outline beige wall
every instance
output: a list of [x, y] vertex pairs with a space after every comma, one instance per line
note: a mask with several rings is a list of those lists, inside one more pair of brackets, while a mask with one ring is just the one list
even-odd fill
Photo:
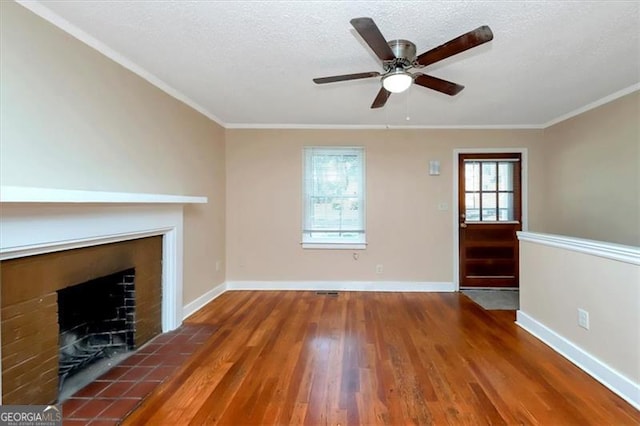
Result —
[[546, 154], [547, 184], [546, 188], [544, 228], [545, 232], [640, 246], [640, 92], [636, 92], [546, 129], [544, 135]]
[[[531, 205], [540, 205], [542, 170], [541, 131], [325, 130], [237, 130], [226, 131], [227, 210], [227, 280], [360, 280], [449, 282], [453, 280], [452, 210], [438, 211], [438, 203], [445, 202], [451, 207], [453, 195], [453, 149], [458, 148], [481, 147], [529, 147]], [[359, 252], [359, 260], [354, 260], [350, 250], [309, 250], [301, 248], [302, 198], [302, 155], [303, 145], [364, 145], [366, 152], [366, 207], [368, 248]], [[441, 160], [442, 175], [428, 176], [428, 161], [434, 159]], [[531, 212], [531, 226], [536, 227], [538, 212]], [[383, 274], [375, 274], [376, 264], [383, 264]]]
[[[452, 281], [452, 211], [438, 211], [440, 201], [452, 205], [452, 153], [455, 148], [527, 147], [529, 151], [529, 229], [639, 245], [639, 207], [638, 92], [542, 131], [530, 130], [226, 130], [221, 127], [13, 2], [1, 2], [2, 15], [0, 180], [1, 184], [102, 190], [167, 193], [209, 196], [209, 204], [185, 207], [185, 304], [225, 280], [225, 253], [228, 280], [369, 280]], [[369, 245], [355, 262], [350, 251], [300, 249], [302, 146], [324, 144], [365, 145], [367, 158], [367, 224]], [[442, 176], [428, 177], [428, 160], [442, 161]], [[385, 265], [383, 274], [374, 274], [377, 263]], [[221, 260], [222, 270], [215, 271], [215, 260]]]
[[[636, 383], [640, 383], [640, 288], [640, 266], [564, 249], [523, 241], [520, 245], [521, 273], [520, 294], [521, 310]], [[577, 326], [577, 308], [589, 311], [590, 327], [589, 332]]]
[[215, 271], [215, 260], [219, 258], [224, 266], [225, 172], [224, 129], [213, 122], [87, 46], [13, 2], [1, 1], [1, 86], [0, 183], [10, 185], [133, 192], [145, 192], [209, 196], [209, 204], [187, 206], [185, 210], [184, 265], [184, 302], [189, 302], [224, 280], [224, 270]]

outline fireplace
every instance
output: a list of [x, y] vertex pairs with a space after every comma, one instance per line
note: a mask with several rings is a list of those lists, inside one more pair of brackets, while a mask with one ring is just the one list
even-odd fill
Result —
[[[136, 336], [133, 341], [137, 346], [147, 331], [154, 329], [146, 318], [154, 311], [160, 312], [160, 332], [171, 331], [180, 325], [183, 317], [182, 296], [182, 265], [183, 205], [194, 203], [206, 203], [208, 198], [176, 195], [123, 193], [2, 186], [0, 190], [0, 266], [3, 314], [0, 351], [1, 389], [0, 404], [18, 403], [23, 404], [47, 403], [56, 399], [53, 393], [46, 398], [16, 398], [7, 383], [10, 368], [17, 359], [4, 349], [12, 340], [24, 335], [29, 329], [38, 328], [41, 335], [37, 344], [31, 346], [32, 356], [51, 368], [39, 371], [37, 386], [56, 390], [58, 365], [57, 290], [134, 267], [136, 271], [136, 299], [156, 297], [156, 303], [147, 304], [150, 308], [136, 307]], [[45, 285], [36, 280], [43, 276], [43, 270], [30, 266], [43, 255], [64, 257], [62, 253], [75, 253], [76, 249], [89, 250], [146, 239], [156, 237], [161, 259], [154, 269], [161, 282], [153, 291], [144, 289], [147, 282], [138, 265], [120, 265], [110, 270], [105, 266], [113, 261], [104, 261], [105, 257], [98, 257], [86, 262], [87, 270], [67, 274], [65, 284], [59, 284], [52, 290], [49, 286], [53, 278], [56, 283], [61, 274], [57, 272], [51, 274]], [[31, 314], [22, 316], [31, 320], [26, 327], [12, 328], [7, 320], [16, 316], [15, 309], [9, 309], [7, 302], [18, 295], [21, 302], [20, 308]], [[22, 261], [24, 275], [17, 290], [9, 290], [7, 261]], [[114, 259], [120, 261], [127, 256], [118, 255]], [[39, 298], [34, 295], [41, 291]], [[67, 264], [61, 259], [59, 264]]]
[[112, 356], [120, 351], [138, 347], [162, 332], [162, 236], [157, 236], [2, 261], [2, 387], [4, 404], [48, 404], [57, 401], [61, 386], [69, 375], [101, 358]]

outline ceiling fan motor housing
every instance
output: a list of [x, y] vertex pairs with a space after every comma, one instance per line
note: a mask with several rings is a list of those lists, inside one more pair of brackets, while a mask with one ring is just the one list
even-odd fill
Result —
[[408, 68], [412, 66], [416, 58], [416, 48], [415, 44], [407, 40], [401, 39], [389, 41], [388, 44], [397, 59], [395, 59], [385, 64], [390, 69], [394, 69], [400, 66], [403, 68]]

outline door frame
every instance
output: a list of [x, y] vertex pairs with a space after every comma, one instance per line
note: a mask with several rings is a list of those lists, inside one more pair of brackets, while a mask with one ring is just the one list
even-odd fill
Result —
[[528, 231], [528, 148], [457, 148], [453, 150], [453, 168], [452, 207], [453, 251], [453, 282], [455, 291], [460, 291], [460, 285], [459, 268], [460, 264], [459, 241], [459, 200], [458, 195], [459, 185], [459, 172], [458, 167], [460, 154], [480, 154], [484, 153], [488, 154], [519, 153], [521, 157], [521, 212], [522, 232]]

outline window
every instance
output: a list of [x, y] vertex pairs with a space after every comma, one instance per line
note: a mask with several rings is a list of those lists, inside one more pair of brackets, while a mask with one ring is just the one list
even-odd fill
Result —
[[364, 149], [360, 147], [304, 147], [304, 181], [303, 236], [302, 240], [303, 248], [331, 248], [362, 249], [366, 247], [365, 231], [364, 176]]
[[519, 172], [519, 159], [470, 159], [464, 161], [465, 193], [465, 220], [469, 222], [486, 222], [517, 221], [514, 206], [514, 182]]

